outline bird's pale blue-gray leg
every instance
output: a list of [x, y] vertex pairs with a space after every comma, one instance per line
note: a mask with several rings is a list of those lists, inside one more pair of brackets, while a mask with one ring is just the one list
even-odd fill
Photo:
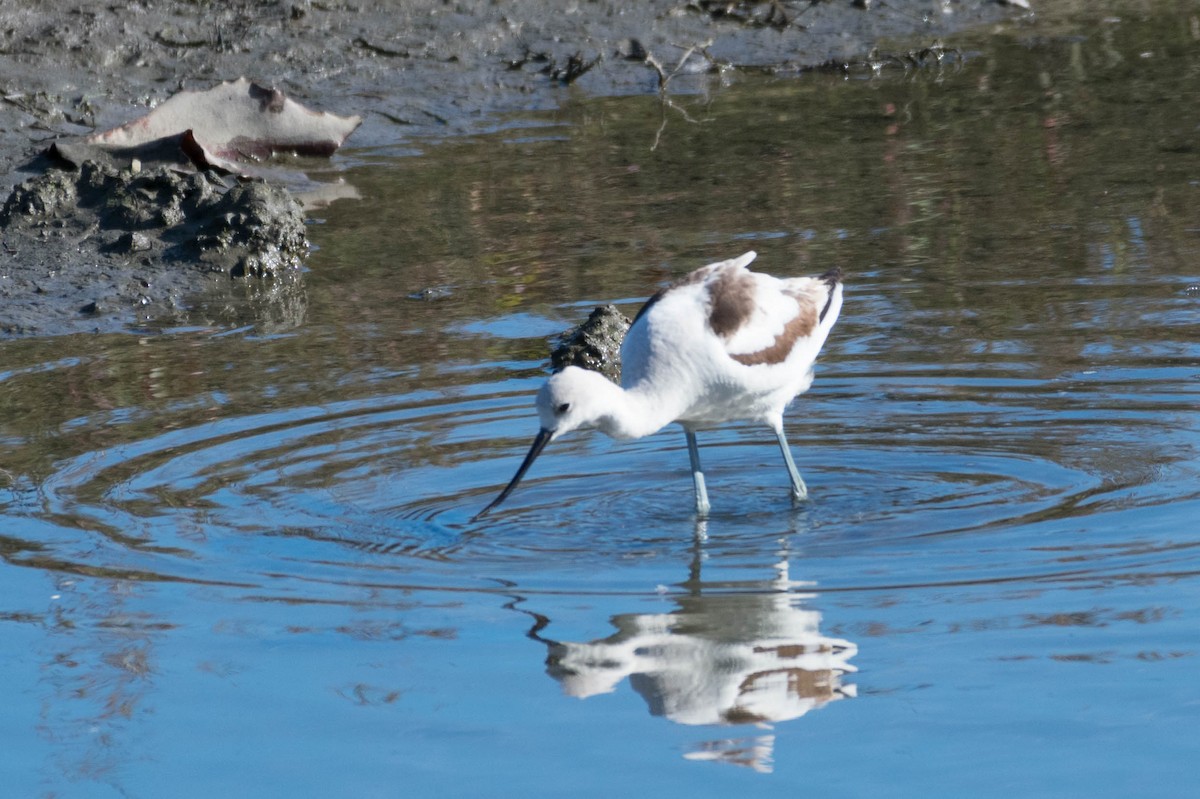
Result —
[[707, 516], [710, 508], [704, 477], [700, 462], [697, 440], [694, 431], [685, 427], [685, 431], [695, 490], [696, 506], [696, 513], [702, 517]]
[[792, 497], [796, 501], [805, 501], [808, 496], [807, 488], [796, 467], [781, 422], [774, 430], [790, 476]]

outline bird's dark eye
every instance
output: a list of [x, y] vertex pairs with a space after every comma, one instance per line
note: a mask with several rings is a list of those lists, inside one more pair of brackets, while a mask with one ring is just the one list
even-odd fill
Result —
[[559, 416], [566, 413], [570, 410], [570, 403], [564, 402], [557, 407], [556, 412]]

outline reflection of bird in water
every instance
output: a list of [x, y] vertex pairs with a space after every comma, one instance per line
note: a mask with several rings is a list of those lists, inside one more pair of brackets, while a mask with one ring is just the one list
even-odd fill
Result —
[[[537, 637], [548, 645], [547, 670], [568, 695], [584, 698], [614, 691], [624, 678], [643, 697], [652, 713], [685, 725], [763, 725], [797, 718], [828, 703], [857, 694], [855, 685], [841, 682], [844, 675], [858, 670], [849, 661], [858, 653], [856, 644], [820, 634], [821, 613], [797, 605], [804, 596], [791, 592], [797, 584], [788, 580], [786, 562], [777, 565], [778, 576], [767, 593], [692, 593], [676, 598], [678, 610], [659, 614], [622, 614], [611, 619], [618, 631], [607, 638], [584, 643], [559, 642]], [[716, 759], [769, 772], [774, 736], [757, 735], [748, 740], [709, 741], [686, 756], [690, 759]]]
[[622, 381], [620, 388], [597, 373], [570, 366], [550, 378], [536, 397], [541, 429], [511, 482], [476, 518], [500, 504], [510, 494], [547, 443], [574, 429], [596, 428], [612, 437], [626, 439], [650, 435], [673, 421], [684, 427], [693, 474], [697, 512], [703, 516], [710, 508], [695, 435], [697, 429], [737, 420], [764, 422], [774, 431], [790, 477], [793, 498], [804, 500], [808, 491], [795, 465], [782, 426], [783, 409], [812, 383], [814, 362], [838, 316], [842, 302], [841, 272], [837, 268], [819, 277], [780, 279], [746, 269], [756, 254], [749, 251], [742, 256], [697, 269], [653, 296], [637, 315], [621, 347]]
[[858, 651], [850, 641], [825, 637], [819, 632], [820, 612], [796, 607], [796, 595], [708, 595], [681, 599], [679, 611], [661, 614], [623, 614], [612, 619], [619, 631], [608, 638], [587, 643], [553, 643], [548, 650], [549, 673], [562, 683], [565, 693], [582, 698], [612, 691], [626, 676], [654, 713], [684, 724], [739, 724], [789, 720], [853, 692], [853, 687], [841, 685], [841, 676], [857, 670], [849, 661]]

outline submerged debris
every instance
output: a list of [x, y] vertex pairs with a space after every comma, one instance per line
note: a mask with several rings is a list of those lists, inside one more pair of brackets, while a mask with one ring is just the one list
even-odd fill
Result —
[[435, 286], [433, 287], [426, 287], [414, 292], [408, 294], [407, 298], [411, 300], [430, 302], [447, 299], [454, 295], [451, 288], [447, 286]]
[[560, 334], [556, 347], [551, 352], [552, 369], [557, 372], [571, 365], [599, 372], [615, 382], [620, 381], [620, 348], [631, 321], [611, 304], [594, 309], [584, 324]]

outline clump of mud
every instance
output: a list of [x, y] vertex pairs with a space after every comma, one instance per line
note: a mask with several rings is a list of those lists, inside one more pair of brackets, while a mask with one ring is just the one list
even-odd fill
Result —
[[309, 248], [301, 205], [285, 190], [260, 181], [242, 181], [230, 186], [211, 174], [164, 167], [143, 170], [84, 161], [77, 171], [51, 169], [16, 186], [0, 210], [0, 297], [22, 297], [22, 301], [0, 303], [0, 332], [19, 335], [46, 329], [61, 332], [113, 329], [186, 309], [187, 298], [202, 290], [204, 283], [244, 278], [265, 278], [280, 284], [294, 282]]
[[557, 346], [551, 352], [552, 369], [557, 372], [571, 365], [599, 372], [619, 384], [621, 370], [620, 347], [632, 322], [612, 305], [606, 305], [595, 309], [584, 323], [559, 335]]

